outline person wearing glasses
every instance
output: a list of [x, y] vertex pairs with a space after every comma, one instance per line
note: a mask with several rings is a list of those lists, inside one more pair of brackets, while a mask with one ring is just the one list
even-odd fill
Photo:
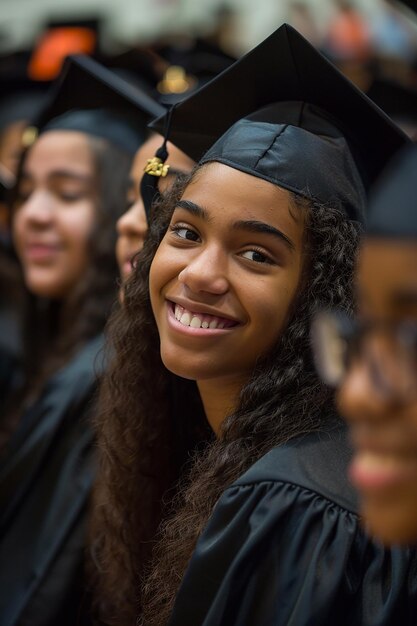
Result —
[[338, 407], [350, 424], [355, 454], [349, 470], [350, 478], [360, 493], [361, 509], [368, 531], [387, 545], [417, 543], [417, 274], [417, 149], [413, 147], [401, 156], [376, 190], [370, 208], [365, 240], [362, 246], [357, 273], [358, 314], [354, 320], [338, 312], [323, 313], [316, 321], [313, 328], [313, 340], [316, 350], [317, 363], [325, 381], [337, 387]]

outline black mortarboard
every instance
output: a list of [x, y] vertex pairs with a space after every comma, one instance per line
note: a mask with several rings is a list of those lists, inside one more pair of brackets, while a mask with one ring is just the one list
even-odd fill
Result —
[[81, 55], [75, 55], [67, 58], [59, 78], [51, 89], [50, 100], [37, 119], [36, 126], [40, 132], [53, 129], [75, 130], [106, 139], [126, 151], [133, 154], [144, 140], [146, 135], [146, 128], [149, 120], [163, 113], [165, 109], [137, 87], [124, 80], [89, 57]]
[[14, 122], [25, 121], [29, 123], [36, 117], [46, 100], [45, 87], [38, 83], [27, 79], [18, 79], [0, 76], [0, 132]]
[[[366, 204], [366, 191], [392, 155], [408, 141], [407, 137], [389, 118], [294, 29], [284, 24], [267, 39], [209, 83], [174, 108], [171, 119], [169, 140], [199, 163], [219, 161], [325, 204], [335, 204], [344, 209], [352, 219], [362, 219]], [[164, 116], [150, 125], [160, 133], [168, 118]]]
[[21, 51], [15, 53], [0, 56], [0, 132], [12, 123], [19, 121], [32, 121], [38, 113], [46, 98], [46, 94], [47, 90], [50, 86], [51, 82], [32, 80], [28, 75], [28, 64], [30, 56], [30, 51]]
[[369, 211], [366, 227], [366, 231], [369, 236], [411, 239], [417, 239], [417, 146], [412, 146], [399, 154], [390, 164], [375, 187], [371, 196]]

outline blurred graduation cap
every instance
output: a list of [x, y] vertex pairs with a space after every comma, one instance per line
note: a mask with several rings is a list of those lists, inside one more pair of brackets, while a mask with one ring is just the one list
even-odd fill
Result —
[[44, 104], [46, 99], [46, 92], [48, 85], [31, 80], [26, 77], [4, 76], [0, 75], [0, 133], [7, 127], [15, 122], [22, 121], [29, 123], [35, 118]]
[[79, 54], [92, 55], [98, 53], [98, 45], [101, 23], [101, 19], [93, 17], [89, 18], [69, 17], [48, 21], [32, 53], [28, 66], [28, 75], [35, 80], [53, 80], [59, 75], [65, 58], [72, 54]]
[[158, 100], [157, 84], [162, 78], [164, 72], [168, 63], [151, 49], [143, 46], [136, 46], [118, 52], [117, 54], [102, 54], [95, 58], [105, 66], [124, 78], [129, 82], [135, 84], [155, 99]]
[[19, 121], [25, 121], [30, 122], [37, 114], [44, 101], [45, 95], [50, 85], [50, 82], [32, 80], [28, 75], [28, 65], [31, 52], [27, 50], [21, 50], [13, 53], [0, 55], [0, 132], [12, 123]]
[[337, 204], [353, 219], [362, 219], [366, 206], [366, 191], [393, 154], [408, 142], [408, 138], [386, 115], [346, 78], [292, 27], [284, 24], [267, 39], [206, 85], [175, 107], [170, 113], [151, 123], [152, 128], [163, 134], [164, 127], [169, 126], [169, 140], [199, 163], [218, 161], [325, 204]]
[[168, 106], [181, 101], [187, 96], [222, 72], [233, 63], [236, 59], [223, 50], [216, 44], [201, 38], [187, 39], [166, 45], [154, 45], [153, 49], [166, 64], [166, 68], [157, 85], [157, 89], [159, 93], [159, 99], [163, 104]]
[[369, 236], [394, 238], [417, 239], [417, 147], [413, 145], [404, 150], [393, 159], [386, 169], [373, 190], [370, 203], [369, 214], [366, 227], [366, 231]]
[[122, 149], [133, 154], [145, 139], [147, 125], [150, 120], [163, 113], [165, 109], [142, 91], [121, 78], [89, 57], [80, 55], [67, 57], [60, 76], [52, 88], [49, 100], [36, 120], [35, 134], [54, 129], [79, 131], [108, 140]]

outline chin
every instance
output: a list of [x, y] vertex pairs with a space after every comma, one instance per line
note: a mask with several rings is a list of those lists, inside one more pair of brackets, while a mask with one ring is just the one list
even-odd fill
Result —
[[363, 515], [363, 523], [366, 530], [370, 535], [383, 544], [388, 547], [397, 545], [410, 546], [417, 546], [417, 501], [403, 506], [399, 505], [383, 507], [380, 507], [363, 502], [361, 511]]
[[219, 372], [217, 370], [213, 373], [213, 367], [201, 361], [201, 358], [196, 359], [197, 362], [193, 362], [193, 359], [189, 355], [182, 357], [176, 354], [175, 355], [167, 351], [161, 350], [161, 358], [164, 365], [170, 372], [182, 378], [189, 380], [202, 380], [212, 378], [219, 376]]
[[63, 299], [66, 294], [66, 290], [62, 288], [62, 285], [57, 285], [53, 282], [45, 281], [41, 281], [27, 280], [26, 285], [29, 291], [34, 295], [38, 297], [49, 299]]

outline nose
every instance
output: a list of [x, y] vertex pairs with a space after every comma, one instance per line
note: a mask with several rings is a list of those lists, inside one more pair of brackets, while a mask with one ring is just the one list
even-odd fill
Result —
[[120, 236], [131, 238], [143, 239], [147, 231], [147, 221], [144, 206], [142, 201], [139, 197], [134, 203], [119, 219], [117, 222], [117, 231]]
[[18, 211], [18, 213], [22, 218], [24, 217], [29, 224], [36, 227], [43, 228], [49, 225], [52, 221], [54, 212], [53, 209], [53, 203], [48, 193], [42, 190], [34, 190], [26, 201], [21, 206]]
[[383, 419], [393, 414], [393, 410], [398, 407], [399, 399], [381, 386], [376, 384], [373, 376], [370, 370], [370, 364], [363, 360], [359, 360], [352, 364], [343, 381], [337, 394], [337, 403], [341, 413], [348, 421], [354, 423], [362, 421], [374, 421]]
[[223, 295], [229, 290], [228, 267], [227, 256], [216, 246], [206, 246], [195, 251], [195, 255], [180, 272], [177, 279], [191, 292], [197, 294], [203, 292], [215, 295]]

